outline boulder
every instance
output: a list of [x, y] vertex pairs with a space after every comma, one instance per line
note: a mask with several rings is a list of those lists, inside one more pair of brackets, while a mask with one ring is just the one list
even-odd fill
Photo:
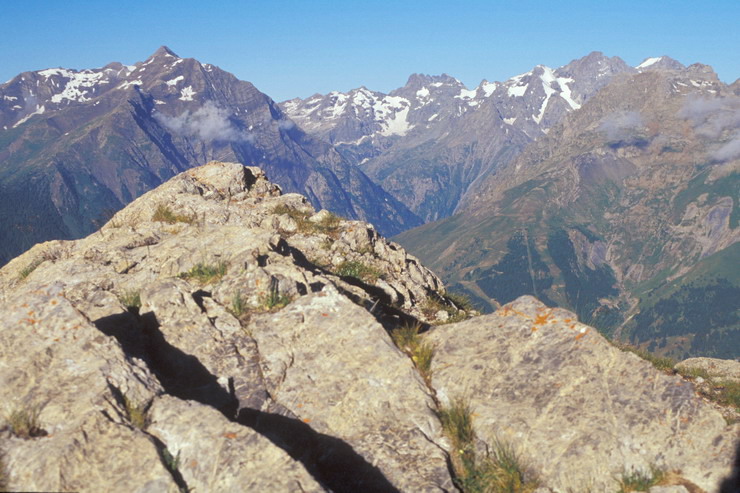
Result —
[[629, 470], [650, 471], [650, 467], [679, 472], [682, 477], [707, 491], [717, 491], [722, 480], [730, 474], [740, 425], [727, 425], [721, 414], [696, 395], [692, 384], [678, 376], [662, 373], [634, 354], [618, 350], [594, 329], [578, 322], [574, 314], [561, 309], [551, 309], [530, 296], [523, 296], [492, 314], [436, 328], [427, 337], [438, 347], [432, 368], [434, 389], [443, 405], [459, 397], [468, 399], [475, 417], [474, 422], [478, 437], [490, 447], [498, 441], [509, 444], [521, 455], [522, 461], [538, 472], [545, 485], [557, 491], [617, 491], [616, 479]]

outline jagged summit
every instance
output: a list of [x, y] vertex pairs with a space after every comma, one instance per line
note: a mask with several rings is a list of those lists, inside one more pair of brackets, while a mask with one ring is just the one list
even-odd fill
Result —
[[461, 85], [460, 81], [453, 77], [445, 73], [438, 75], [431, 75], [416, 73], [409, 76], [405, 86], [411, 88], [420, 88], [428, 84], [438, 83], [442, 84]]
[[646, 59], [634, 68], [640, 71], [659, 70], [684, 70], [686, 67], [676, 60], [670, 57], [664, 55], [659, 57], [650, 57]]
[[164, 45], [161, 45], [149, 58], [149, 59], [154, 58], [160, 56], [168, 56], [176, 58], [179, 58], [179, 56], [171, 50], [171, 49]]

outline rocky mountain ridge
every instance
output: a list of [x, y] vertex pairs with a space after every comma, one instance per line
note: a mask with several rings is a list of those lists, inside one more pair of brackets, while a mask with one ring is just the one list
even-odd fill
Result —
[[188, 58], [180, 58], [164, 46], [145, 61], [127, 67], [116, 62], [99, 69], [82, 70], [52, 69], [22, 73], [0, 87], [0, 264], [41, 240], [78, 238], [95, 230], [122, 206], [181, 171], [215, 158], [262, 166], [285, 191], [304, 193], [316, 207], [330, 209], [344, 216], [369, 220], [388, 235], [421, 223], [407, 208], [371, 181], [360, 169], [347, 163], [330, 145], [307, 135], [290, 120], [272, 100], [248, 82], [241, 81], [217, 67]]
[[[550, 309], [526, 296], [492, 314], [436, 327], [437, 323], [466, 318], [437, 277], [399, 246], [380, 237], [371, 225], [315, 211], [303, 196], [281, 193], [259, 169], [234, 163], [214, 162], [182, 173], [131, 203], [97, 232], [81, 240], [41, 243], [0, 269], [1, 327], [0, 332], [0, 396], [9, 407], [0, 435], [0, 477], [10, 489], [38, 490], [215, 491], [468, 491], [493, 470], [503, 443], [517, 454], [515, 480], [536, 493], [618, 490], [620, 477], [657, 468], [671, 473], [649, 491], [732, 491], [732, 465], [740, 424], [730, 425], [679, 376], [662, 374], [633, 354], [620, 351], [566, 310]], [[472, 420], [474, 431], [456, 434], [447, 417], [466, 398], [471, 406], [462, 418]]]
[[[372, 178], [426, 221], [435, 220], [448, 216], [456, 210], [460, 201], [476, 189], [476, 185], [507, 163], [529, 143], [546, 133], [568, 113], [577, 109], [615, 76], [638, 72], [617, 57], [609, 58], [598, 51], [556, 69], [538, 65], [531, 71], [500, 82], [482, 81], [476, 88], [469, 90], [458, 80], [448, 75], [434, 76], [412, 74], [406, 85], [385, 95], [362, 88], [344, 93], [336, 92], [283, 102], [281, 106], [291, 118], [309, 133], [334, 144], [339, 152], [358, 165]], [[654, 62], [649, 68], [658, 70], [671, 64]]]

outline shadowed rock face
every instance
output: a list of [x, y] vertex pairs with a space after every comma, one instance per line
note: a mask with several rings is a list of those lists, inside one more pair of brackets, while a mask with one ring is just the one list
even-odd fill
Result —
[[[131, 204], [94, 235], [79, 241], [42, 243], [6, 266], [0, 275], [5, 321], [2, 334], [2, 400], [14, 409], [38, 407], [46, 437], [28, 441], [8, 436], [5, 461], [12, 486], [26, 489], [101, 491], [116, 485], [128, 490], [192, 488], [202, 491], [290, 491], [432, 491], [452, 488], [441, 433], [430, 394], [409, 358], [394, 346], [385, 328], [423, 317], [419, 307], [429, 295], [445, 293], [440, 280], [397, 246], [381, 238], [369, 224], [339, 219], [325, 211], [316, 214], [304, 197], [281, 193], [258, 168], [215, 162], [180, 175]], [[127, 410], [127, 401], [148, 410], [146, 423], [134, 426]], [[222, 264], [224, 272], [211, 278], [183, 275], [199, 265], [201, 270]], [[368, 278], [346, 267], [360, 265], [373, 273]], [[42, 262], [29, 274], [21, 273], [28, 262]], [[43, 456], [43, 474], [34, 467]]]
[[474, 423], [481, 452], [501, 437], [516, 446], [544, 480], [542, 492], [579, 491], [583, 484], [614, 486], [609, 478], [627, 468], [652, 464], [682, 471], [683, 480], [710, 490], [728, 474], [736, 428], [726, 427], [721, 415], [695, 396], [689, 383], [663, 375], [632, 355], [621, 353], [565, 311], [551, 311], [527, 297], [493, 315], [433, 329], [425, 338], [437, 346], [431, 381], [420, 376], [413, 361], [394, 345], [388, 332], [417, 321], [428, 329], [427, 300], [446, 300], [440, 280], [395, 244], [379, 236], [371, 225], [314, 211], [301, 195], [281, 193], [259, 169], [232, 163], [213, 162], [181, 174], [133, 202], [96, 233], [81, 240], [39, 244], [0, 270], [0, 398], [10, 410], [38, 410], [38, 429], [26, 440], [4, 424], [1, 432], [4, 469], [12, 490], [130, 491], [454, 491], [450, 443], [436, 415], [440, 405], [465, 392], [475, 407]]

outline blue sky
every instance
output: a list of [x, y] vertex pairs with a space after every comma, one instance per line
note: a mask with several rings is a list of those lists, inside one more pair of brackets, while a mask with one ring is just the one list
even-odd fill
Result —
[[0, 22], [0, 82], [24, 71], [60, 66], [77, 69], [99, 67], [116, 60], [128, 64], [145, 59], [161, 45], [167, 45], [179, 55], [214, 64], [247, 81], [277, 100], [363, 86], [385, 92], [403, 85], [410, 73], [451, 74], [473, 88], [483, 79], [504, 80], [542, 63], [555, 68], [594, 51], [620, 57], [633, 66], [650, 56], [669, 55], [687, 65], [696, 62], [712, 65], [723, 81], [732, 82], [740, 76], [740, 0], [676, 1], [548, 1], [406, 0], [326, 1], [298, 0], [232, 1], [226, 0], [68, 1], [8, 0], [2, 3]]

